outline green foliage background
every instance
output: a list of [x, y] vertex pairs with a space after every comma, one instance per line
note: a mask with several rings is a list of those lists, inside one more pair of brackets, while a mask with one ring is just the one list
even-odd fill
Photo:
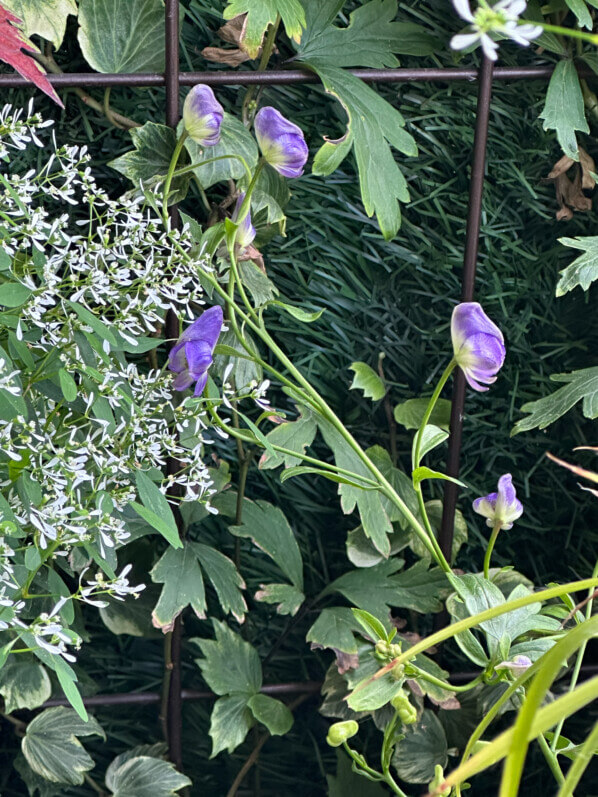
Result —
[[[385, 409], [348, 391], [351, 361], [362, 360], [375, 367], [381, 351], [393, 403], [428, 391], [450, 351], [448, 324], [452, 305], [459, 295], [477, 86], [461, 83], [379, 86], [379, 92], [399, 107], [420, 149], [420, 156], [403, 161], [412, 196], [398, 236], [387, 243], [363, 210], [350, 159], [326, 181], [308, 174], [293, 183], [286, 238], [265, 251], [268, 273], [288, 298], [305, 307], [326, 307], [325, 316], [308, 327], [281, 315], [273, 318], [273, 332], [363, 443], [389, 445]], [[590, 425], [576, 408], [546, 431], [508, 437], [523, 404], [550, 392], [549, 374], [595, 365], [591, 349], [598, 333], [595, 286], [586, 294], [578, 290], [556, 300], [557, 273], [573, 259], [556, 237], [593, 233], [594, 213], [556, 224], [553, 188], [541, 181], [561, 152], [553, 135], [544, 131], [539, 117], [546, 87], [543, 82], [494, 83], [476, 296], [505, 333], [509, 353], [500, 379], [486, 396], [468, 393], [461, 477], [473, 485], [472, 495], [492, 489], [498, 475], [510, 470], [527, 511], [515, 529], [500, 536], [496, 550], [497, 564], [512, 563], [539, 584], [582, 577], [591, 570], [598, 536], [591, 496], [576, 489], [574, 480], [544, 459], [545, 450], [566, 458], [574, 445], [597, 444]], [[292, 517], [306, 567], [306, 594], [313, 597], [347, 568], [343, 539], [349, 525], [338, 512], [334, 487], [325, 482], [292, 480], [281, 487], [272, 475], [251, 471], [247, 495], [270, 499]], [[327, 722], [317, 714], [315, 697], [299, 707], [291, 735], [269, 740], [252, 775], [254, 794], [325, 794], [325, 774], [335, 772], [335, 756], [323, 744]], [[159, 691], [162, 675], [162, 640], [112, 635], [98, 619], [79, 661], [92, 680], [87, 689], [100, 692]], [[252, 602], [244, 633], [263, 656], [265, 683], [323, 678], [330, 656], [307, 648], [304, 634], [317, 615], [309, 606], [293, 622], [275, 614], [273, 608]], [[57, 118], [56, 139], [90, 146], [95, 170], [115, 194], [129, 187], [105, 164], [130, 148], [129, 135], [115, 129], [70, 93], [64, 115], [39, 96], [35, 107]], [[184, 704], [186, 772], [194, 779], [193, 794], [222, 795], [256, 742], [256, 731], [234, 754], [209, 761], [209, 700]], [[267, 88], [259, 101], [273, 105], [303, 128], [314, 152], [324, 135], [341, 133], [345, 122], [338, 106], [314, 85]], [[160, 739], [156, 706], [97, 709], [96, 715], [109, 737], [107, 745], [91, 739], [86, 745], [101, 769], [124, 748]], [[190, 0], [183, 26], [182, 69], [206, 69], [199, 50], [214, 41], [223, 8], [216, 0]], [[114, 109], [137, 120], [163, 122], [164, 91], [125, 89], [111, 92]], [[480, 565], [485, 528], [471, 516], [469, 496], [463, 494], [460, 505], [469, 521], [470, 540], [457, 562], [464, 568]], [[447, 38], [436, 20], [446, 20], [446, 3], [410, 2], [412, 16]], [[243, 541], [241, 568], [251, 596], [263, 578], [264, 566]], [[56, 60], [71, 72], [84, 68], [71, 24]], [[552, 784], [540, 766], [531, 768], [521, 793], [543, 795]], [[184, 646], [183, 678], [185, 687], [203, 689], [191, 646]], [[235, 541], [216, 518], [206, 540], [232, 556]], [[0, 792], [6, 797], [26, 793], [8, 766], [0, 766]], [[0, 762], [14, 758], [17, 739], [4, 724], [0, 744]], [[239, 112], [244, 92], [225, 88], [217, 94], [230, 112]], [[530, 54], [512, 47], [501, 48], [502, 63], [526, 63]], [[204, 624], [192, 617], [186, 621], [185, 638], [205, 633]], [[440, 59], [402, 59], [402, 65], [451, 64], [447, 54]], [[398, 430], [399, 459], [407, 465], [410, 440]], [[30, 93], [13, 91], [3, 101], [24, 104]], [[189, 198], [183, 209], [198, 215], [201, 209]], [[60, 794], [90, 794], [90, 789], [61, 789]], [[232, 450], [223, 447], [221, 453], [234, 464]], [[483, 779], [472, 793], [484, 793]], [[594, 157], [591, 140], [584, 145]]]

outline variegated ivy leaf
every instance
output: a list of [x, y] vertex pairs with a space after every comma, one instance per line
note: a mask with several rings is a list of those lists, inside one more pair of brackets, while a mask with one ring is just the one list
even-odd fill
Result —
[[77, 15], [78, 11], [74, 0], [3, 0], [4, 7], [15, 14], [21, 21], [24, 33], [28, 37], [36, 34], [51, 42], [57, 50], [62, 44], [66, 27], [67, 17], [71, 15]]

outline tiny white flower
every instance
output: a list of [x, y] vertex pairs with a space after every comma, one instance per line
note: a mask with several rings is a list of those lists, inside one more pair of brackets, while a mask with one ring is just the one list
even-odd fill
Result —
[[481, 0], [477, 10], [473, 13], [469, 4], [469, 0], [452, 0], [454, 8], [460, 17], [469, 24], [469, 31], [453, 36], [451, 43], [451, 48], [457, 50], [463, 50], [479, 43], [487, 57], [492, 60], [497, 60], [498, 43], [492, 38], [492, 34], [506, 37], [523, 46], [527, 46], [542, 33], [542, 27], [532, 24], [520, 24], [519, 18], [526, 8], [526, 0], [500, 0], [492, 6], [485, 0]]

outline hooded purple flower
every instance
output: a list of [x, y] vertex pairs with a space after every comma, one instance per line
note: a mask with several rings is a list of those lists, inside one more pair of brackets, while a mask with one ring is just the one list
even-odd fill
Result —
[[213, 352], [220, 334], [223, 322], [223, 312], [221, 306], [214, 306], [203, 312], [183, 333], [175, 346], [171, 349], [168, 359], [168, 368], [177, 374], [173, 384], [176, 390], [184, 391], [195, 382], [194, 396], [201, 396], [207, 382], [209, 368], [213, 360]]
[[296, 125], [284, 118], [275, 108], [268, 106], [260, 109], [255, 118], [255, 132], [260, 149], [265, 160], [284, 177], [292, 178], [301, 176], [308, 156], [308, 150], [302, 130]]
[[[236, 239], [236, 243], [243, 249], [249, 246], [253, 241], [256, 235], [256, 230], [251, 221], [251, 214], [250, 208], [237, 229]], [[234, 223], [237, 221], [239, 212], [245, 198], [245, 194], [243, 191], [238, 197], [231, 219]]]
[[455, 360], [462, 370], [469, 385], [476, 391], [485, 391], [489, 389], [478, 383], [489, 385], [496, 381], [496, 375], [503, 364], [506, 352], [502, 332], [487, 316], [478, 302], [466, 302], [456, 306], [452, 314], [451, 333]]
[[183, 110], [183, 117], [185, 129], [192, 140], [203, 146], [213, 146], [219, 143], [220, 137], [220, 129], [224, 112], [223, 108], [217, 100], [211, 88], [203, 84], [198, 84], [191, 89], [185, 100]]
[[511, 474], [505, 474], [498, 480], [498, 492], [489, 494], [473, 501], [473, 510], [484, 517], [488, 526], [493, 527], [500, 522], [500, 529], [509, 530], [513, 524], [523, 513], [523, 506], [516, 496], [516, 491], [513, 486]]

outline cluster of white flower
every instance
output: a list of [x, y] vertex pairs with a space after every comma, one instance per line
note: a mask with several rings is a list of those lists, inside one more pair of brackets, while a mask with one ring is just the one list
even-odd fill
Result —
[[[162, 471], [169, 457], [178, 468], [158, 485], [164, 493], [180, 494], [182, 501], [202, 501], [210, 512], [209, 500], [215, 489], [204, 459], [207, 427], [201, 402], [177, 402], [172, 386], [172, 374], [159, 366], [156, 354], [165, 313], [172, 309], [182, 318], [194, 319], [203, 301], [198, 272], [211, 266], [203, 259], [179, 255], [193, 250], [189, 230], [165, 232], [161, 221], [139, 196], [113, 200], [95, 184], [85, 148], [55, 147], [42, 168], [19, 175], [13, 171], [2, 176], [0, 238], [13, 266], [3, 264], [1, 276], [19, 300], [0, 323], [0, 397], [12, 397], [14, 418], [0, 417], [0, 627], [21, 629], [46, 651], [72, 660], [68, 648], [81, 642], [64, 621], [64, 601], [59, 600], [51, 611], [32, 620], [25, 609], [36, 592], [34, 578], [25, 586], [16, 579], [14, 563], [24, 561], [11, 544], [11, 525], [17, 524], [20, 549], [29, 544], [39, 550], [41, 562], [60, 556], [80, 578], [80, 588], [71, 598], [102, 606], [106, 595], [122, 598], [144, 588], [128, 584], [129, 565], [112, 581], [99, 572], [93, 580], [81, 581], [89, 566], [89, 546], [115, 566], [115, 550], [130, 538], [130, 502], [137, 499], [135, 473]], [[0, 158], [12, 147], [44, 146], [37, 132], [48, 124], [32, 114], [22, 115], [5, 107], [0, 115]], [[77, 207], [79, 222], [70, 218], [73, 204]], [[69, 553], [80, 551], [75, 567]]]

